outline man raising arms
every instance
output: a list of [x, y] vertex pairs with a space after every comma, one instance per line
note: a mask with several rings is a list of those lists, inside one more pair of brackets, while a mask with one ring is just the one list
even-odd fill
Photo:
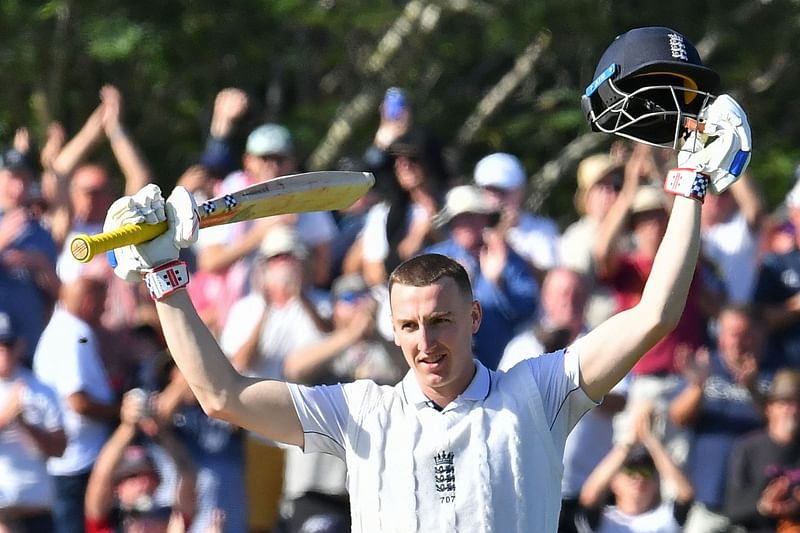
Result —
[[734, 181], [745, 165], [732, 163], [740, 152], [749, 157], [750, 135], [744, 111], [729, 97], [723, 96], [698, 113], [716, 141], [680, 152], [681, 169], [670, 171], [665, 188], [676, 196], [665, 235], [638, 305], [611, 318], [565, 349], [536, 359], [526, 359], [505, 372], [492, 372], [473, 359], [472, 337], [481, 325], [481, 304], [474, 299], [467, 274], [455, 261], [435, 253], [416, 257], [400, 265], [388, 279], [395, 342], [402, 350], [411, 371], [393, 388], [366, 380], [332, 386], [310, 387], [242, 376], [235, 371], [197, 315], [183, 287], [188, 283], [187, 267], [177, 260], [178, 249], [196, 238], [191, 196], [178, 187], [165, 203], [154, 185], [117, 201], [108, 214], [112, 226], [131, 222], [169, 220], [168, 233], [150, 242], [117, 250], [118, 276], [141, 272], [152, 293], [171, 352], [205, 412], [278, 441], [336, 455], [346, 461], [354, 531], [556, 531], [559, 512], [561, 457], [566, 436], [583, 413], [599, 401], [627, 373], [640, 356], [676, 325], [682, 312], [698, 255], [701, 201], [708, 186], [720, 192]]

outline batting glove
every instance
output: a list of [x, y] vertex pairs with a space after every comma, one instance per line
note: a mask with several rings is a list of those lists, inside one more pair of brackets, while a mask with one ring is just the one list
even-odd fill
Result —
[[154, 224], [167, 220], [168, 230], [151, 241], [140, 244], [119, 248], [109, 253], [109, 259], [117, 276], [131, 282], [141, 280], [143, 275], [164, 265], [174, 262], [178, 259], [179, 249], [187, 247], [196, 241], [199, 225], [193, 197], [184, 187], [177, 186], [165, 203], [160, 188], [154, 184], [149, 184], [132, 196], [125, 196], [115, 201], [109, 208], [104, 225], [104, 231], [110, 231], [128, 224]]
[[704, 132], [693, 131], [678, 153], [678, 167], [692, 169], [709, 177], [709, 187], [713, 193], [720, 194], [733, 184], [749, 164], [751, 153], [751, 132], [746, 113], [734, 99], [727, 95], [720, 95], [699, 117], [704, 126]]

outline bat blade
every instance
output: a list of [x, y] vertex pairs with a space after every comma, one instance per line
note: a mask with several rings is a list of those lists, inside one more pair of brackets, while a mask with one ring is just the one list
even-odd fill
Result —
[[[372, 173], [343, 171], [317, 171], [284, 176], [253, 185], [235, 192], [211, 199], [201, 204], [197, 209], [201, 228], [283, 214], [344, 209], [351, 205], [375, 184]], [[78, 234], [69, 244], [73, 258], [81, 262], [88, 262], [98, 254], [124, 246], [138, 244], [153, 239], [167, 230], [167, 224], [163, 222], [158, 224], [134, 224], [124, 226], [113, 231], [91, 236]]]

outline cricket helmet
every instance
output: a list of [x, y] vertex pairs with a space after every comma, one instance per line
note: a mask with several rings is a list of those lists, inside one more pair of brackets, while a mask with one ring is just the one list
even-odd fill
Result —
[[678, 148], [680, 140], [700, 114], [715, 98], [712, 94], [719, 84], [719, 76], [715, 71], [703, 65], [695, 46], [677, 31], [664, 27], [644, 27], [632, 29], [618, 36], [604, 52], [595, 71], [594, 78], [582, 97], [583, 110], [593, 131], [615, 134], [651, 145]]

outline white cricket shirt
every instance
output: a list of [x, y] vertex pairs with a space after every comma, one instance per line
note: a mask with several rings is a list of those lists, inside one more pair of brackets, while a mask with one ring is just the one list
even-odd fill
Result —
[[476, 361], [477, 373], [466, 390], [440, 412], [424, 396], [411, 370], [397, 386], [381, 386], [366, 380], [331, 386], [308, 387], [288, 384], [304, 432], [305, 452], [324, 452], [341, 457], [346, 461], [354, 532], [451, 532], [458, 531], [507, 533], [556, 532], [558, 522], [563, 449], [567, 434], [585, 412], [594, 405], [579, 386], [578, 354], [566, 350], [523, 361], [506, 372], [492, 372]]

